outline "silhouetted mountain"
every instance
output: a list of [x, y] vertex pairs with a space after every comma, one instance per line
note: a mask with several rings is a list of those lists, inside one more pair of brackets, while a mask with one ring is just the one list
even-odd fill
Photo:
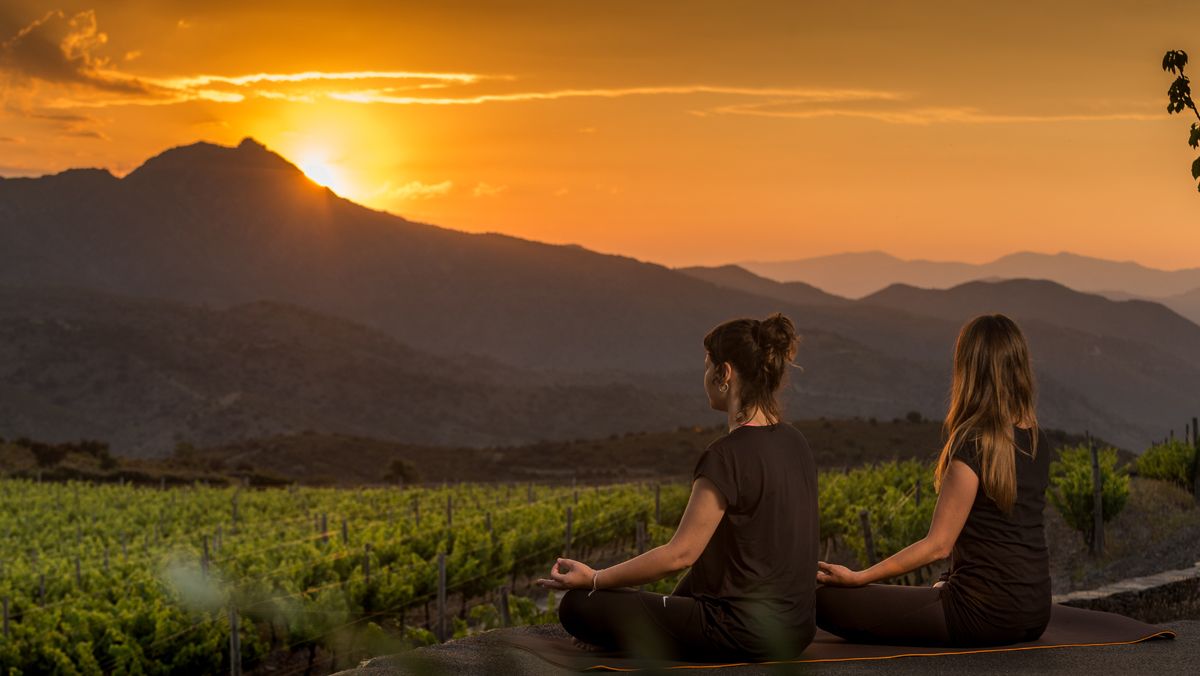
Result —
[[803, 282], [778, 282], [758, 276], [743, 268], [735, 265], [727, 265], [716, 267], [696, 267], [675, 268], [678, 272], [722, 286], [739, 290], [800, 305], [844, 305], [850, 303], [847, 299], [830, 294]]
[[961, 321], [978, 314], [998, 311], [1019, 320], [1038, 320], [1100, 336], [1108, 336], [1149, 345], [1200, 367], [1200, 327], [1160, 304], [1139, 300], [1113, 301], [1098, 295], [1083, 294], [1051, 281], [1021, 279], [998, 282], [970, 282], [945, 290], [921, 289], [899, 283], [860, 299], [860, 303], [881, 306], [917, 314]]
[[1122, 291], [1143, 298], [1165, 297], [1200, 287], [1200, 268], [1166, 271], [1146, 267], [1136, 263], [1103, 260], [1064, 252], [1052, 255], [1028, 252], [1013, 253], [986, 264], [972, 264], [948, 261], [904, 260], [878, 251], [830, 255], [799, 260], [744, 262], [741, 266], [757, 274], [781, 281], [802, 281], [834, 294], [856, 298], [875, 292], [895, 283], [927, 288], [947, 288], [973, 280], [1026, 278], [1052, 280], [1076, 290], [1091, 292]]
[[[727, 270], [717, 283], [638, 260], [493, 234], [473, 235], [413, 222], [351, 203], [308, 181], [297, 168], [249, 139], [234, 149], [201, 143], [164, 152], [121, 180], [97, 169], [0, 182], [0, 284], [13, 285], [9, 325], [21, 326], [60, 306], [35, 287], [64, 286], [161, 299], [155, 310], [126, 308], [127, 300], [97, 301], [89, 320], [128, 341], [92, 344], [93, 332], [44, 335], [10, 330], [1, 363], [0, 434], [24, 433], [51, 440], [86, 434], [149, 450], [190, 434], [193, 442], [313, 430], [370, 436], [409, 443], [444, 442], [485, 445], [497, 439], [572, 438], [613, 431], [692, 423], [707, 412], [700, 384], [703, 334], [724, 319], [784, 311], [805, 334], [788, 398], [794, 416], [893, 417], [914, 409], [932, 417], [944, 412], [951, 345], [964, 317], [840, 301], [802, 285], [782, 285]], [[1132, 334], [1129, 328], [1032, 320], [1027, 327], [1038, 359], [1044, 423], [1067, 430], [1091, 429], [1135, 451], [1195, 409], [1196, 368], [1175, 349], [1156, 348], [1159, 338], [1184, 341], [1173, 334]], [[327, 334], [334, 316], [360, 325], [351, 330], [394, 342], [367, 350], [354, 339], [318, 351], [301, 333]], [[243, 363], [238, 333], [270, 335], [261, 365]], [[437, 365], [417, 382], [429, 384], [431, 400], [391, 389], [411, 378], [414, 361]], [[309, 324], [246, 308], [278, 308], [281, 302], [308, 309]], [[137, 379], [92, 381], [86, 373], [136, 369]], [[242, 407], [227, 415], [218, 403], [237, 390]], [[177, 303], [212, 303], [217, 309], [181, 309]], [[200, 336], [195, 352], [175, 354], [189, 345], [188, 335]], [[90, 307], [91, 301], [66, 299], [69, 308]], [[202, 387], [189, 380], [203, 376], [216, 384]]]
[[416, 444], [477, 445], [520, 443], [543, 439], [589, 437], [661, 427], [667, 421], [711, 422], [713, 416], [698, 385], [682, 390], [653, 377], [634, 382], [600, 374], [572, 378], [514, 368], [480, 357], [445, 358], [414, 350], [381, 332], [284, 304], [263, 301], [219, 310], [159, 300], [131, 299], [73, 290], [27, 290], [0, 288], [0, 418], [8, 439], [23, 435], [50, 441], [95, 438], [111, 441], [117, 454], [166, 455], [179, 441], [204, 445], [309, 429], [399, 439]]

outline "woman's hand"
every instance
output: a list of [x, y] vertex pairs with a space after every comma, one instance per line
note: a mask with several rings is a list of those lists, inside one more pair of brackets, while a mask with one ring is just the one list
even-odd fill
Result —
[[817, 583], [831, 586], [852, 587], [863, 586], [864, 582], [860, 579], [860, 572], [851, 570], [845, 566], [818, 561]]
[[578, 561], [559, 557], [551, 568], [550, 579], [543, 578], [536, 580], [536, 584], [546, 588], [562, 590], [574, 588], [592, 589], [594, 569]]

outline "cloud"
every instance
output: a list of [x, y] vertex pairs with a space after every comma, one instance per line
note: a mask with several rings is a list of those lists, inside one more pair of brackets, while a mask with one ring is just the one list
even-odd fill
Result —
[[613, 98], [650, 95], [718, 94], [748, 96], [787, 96], [793, 99], [817, 102], [832, 102], [866, 100], [891, 100], [904, 98], [904, 94], [886, 91], [854, 89], [739, 87], [704, 85], [679, 85], [675, 86], [649, 86], [616, 88], [564, 89], [455, 97], [430, 97], [394, 96], [395, 91], [387, 88], [344, 92], [329, 92], [329, 98], [350, 102], [401, 105], [474, 105], [497, 102], [552, 100], [587, 97], [594, 98]]
[[506, 185], [495, 186], [484, 182], [480, 182], [473, 188], [473, 197], [495, 197], [507, 189]]
[[1041, 123], [1091, 121], [1140, 121], [1161, 119], [1161, 115], [1141, 112], [1107, 112], [1056, 114], [1030, 114], [990, 113], [977, 107], [965, 106], [814, 106], [808, 101], [787, 100], [783, 101], [756, 102], [728, 105], [706, 110], [688, 111], [699, 116], [727, 114], [798, 119], [811, 119], [837, 117], [868, 119], [891, 124], [906, 125], [927, 125], [951, 123], [966, 124]]
[[51, 112], [36, 111], [27, 113], [27, 118], [46, 121], [59, 130], [59, 135], [80, 138], [90, 138], [102, 140], [110, 140], [109, 136], [98, 128], [105, 122], [89, 115], [73, 113]]
[[448, 194], [453, 184], [449, 179], [435, 184], [424, 183], [420, 181], [412, 181], [399, 186], [393, 186], [389, 180], [373, 196], [386, 199], [409, 200], [440, 197]]
[[152, 88], [137, 79], [108, 70], [108, 59], [94, 53], [108, 41], [106, 34], [99, 31], [94, 10], [90, 10], [78, 13], [68, 19], [62, 11], [49, 12], [0, 43], [0, 67], [11, 81], [26, 82], [33, 80], [87, 87], [98, 90], [123, 94], [148, 94]]

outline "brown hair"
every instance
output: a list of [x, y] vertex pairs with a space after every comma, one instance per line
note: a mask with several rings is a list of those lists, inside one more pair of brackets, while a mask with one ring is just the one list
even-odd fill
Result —
[[1036, 456], [1038, 431], [1035, 409], [1036, 392], [1027, 344], [1018, 326], [1004, 314], [993, 314], [976, 317], [963, 326], [956, 341], [953, 366], [953, 377], [949, 409], [943, 425], [945, 440], [935, 471], [935, 488], [940, 490], [941, 483], [957, 450], [969, 442], [977, 443], [982, 452], [980, 480], [986, 494], [1005, 512], [1010, 511], [1016, 495], [1015, 443], [1011, 426], [1020, 420], [1030, 424], [1031, 456]]
[[787, 365], [797, 366], [792, 363], [800, 339], [791, 321], [780, 313], [774, 313], [764, 320], [746, 318], [727, 321], [714, 328], [704, 337], [703, 344], [715, 368], [727, 362], [739, 375], [741, 407], [736, 416], [741, 419], [745, 412], [757, 406], [773, 420], [779, 421], [780, 408], [774, 394], [782, 383]]

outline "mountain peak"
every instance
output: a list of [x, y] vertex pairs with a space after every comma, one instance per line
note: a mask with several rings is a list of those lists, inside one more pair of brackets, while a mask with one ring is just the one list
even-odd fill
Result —
[[299, 168], [258, 141], [246, 136], [237, 146], [224, 146], [204, 141], [171, 148], [149, 159], [127, 176], [136, 180], [142, 177], [159, 173], [200, 172], [215, 170], [238, 169], [274, 170], [302, 174]]

